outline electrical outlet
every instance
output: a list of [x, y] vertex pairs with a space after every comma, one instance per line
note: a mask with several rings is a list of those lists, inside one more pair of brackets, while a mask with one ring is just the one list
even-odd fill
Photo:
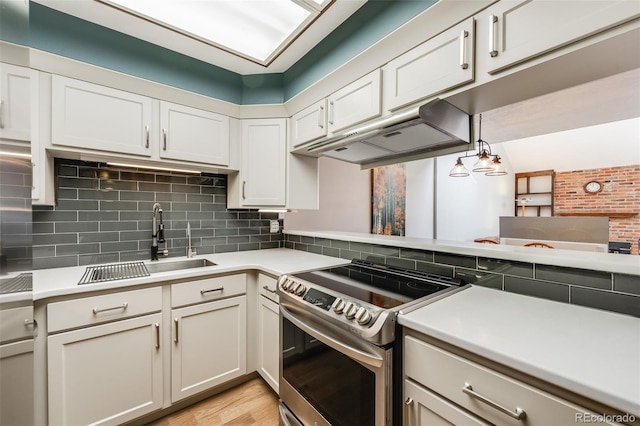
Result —
[[270, 233], [275, 233], [279, 232], [279, 221], [277, 220], [270, 220]]

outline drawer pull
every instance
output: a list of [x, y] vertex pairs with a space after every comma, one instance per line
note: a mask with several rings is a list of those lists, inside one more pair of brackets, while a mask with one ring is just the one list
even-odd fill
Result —
[[220, 287], [218, 288], [207, 290], [201, 289], [200, 292], [203, 296], [208, 293], [215, 292], [221, 291], [220, 292], [224, 291], [224, 287]]
[[523, 420], [526, 416], [526, 412], [522, 409], [520, 407], [516, 407], [515, 411], [512, 411], [489, 399], [479, 394], [473, 390], [471, 384], [465, 383], [462, 389], [464, 393], [488, 405], [509, 416], [517, 420]]
[[270, 289], [267, 285], [264, 285], [263, 288], [265, 290], [268, 292], [275, 294], [276, 294], [276, 290], [274, 290]]
[[95, 315], [99, 313], [104, 312], [115, 310], [120, 310], [118, 309], [126, 310], [128, 306], [128, 302], [127, 304], [126, 302], [121, 305], [113, 307], [107, 308], [93, 308], [93, 314]]
[[410, 408], [413, 406], [414, 402], [412, 398], [408, 397], [405, 402], [404, 405], [404, 410], [403, 422], [404, 426], [408, 426], [409, 424]]

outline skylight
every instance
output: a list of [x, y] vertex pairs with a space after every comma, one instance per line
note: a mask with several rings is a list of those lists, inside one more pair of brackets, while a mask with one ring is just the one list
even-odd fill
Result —
[[97, 0], [154, 23], [259, 63], [266, 66], [316, 19], [319, 14], [331, 4], [333, 0]]

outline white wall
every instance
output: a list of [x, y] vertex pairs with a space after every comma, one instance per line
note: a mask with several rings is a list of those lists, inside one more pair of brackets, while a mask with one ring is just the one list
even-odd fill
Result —
[[435, 159], [426, 159], [405, 163], [406, 171], [406, 200], [405, 223], [405, 232], [407, 237], [434, 238], [434, 206], [435, 198], [434, 183], [435, 177], [434, 173], [435, 163]]
[[[503, 176], [486, 176], [482, 173], [471, 172], [469, 177], [449, 177], [449, 172], [456, 162], [457, 154], [450, 155], [437, 158], [436, 165], [436, 188], [437, 194], [436, 217], [437, 226], [436, 233], [436, 238], [440, 240], [463, 241], [472, 241], [476, 238], [499, 235], [499, 216], [513, 216], [515, 187], [514, 174], [509, 159], [499, 146], [492, 146], [492, 154], [499, 154], [508, 174]], [[463, 160], [466, 168], [470, 171], [478, 157], [470, 157]]]
[[323, 157], [319, 161], [319, 210], [302, 210], [285, 214], [284, 223], [284, 232], [293, 230], [326, 231], [342, 231], [366, 233], [370, 233], [371, 215], [370, 207], [371, 199], [371, 170], [363, 170], [357, 165]]

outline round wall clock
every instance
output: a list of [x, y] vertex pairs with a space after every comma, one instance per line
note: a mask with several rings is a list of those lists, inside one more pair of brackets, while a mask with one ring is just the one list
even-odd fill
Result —
[[590, 194], [594, 194], [599, 192], [602, 191], [603, 187], [601, 183], [597, 181], [590, 181], [585, 184], [584, 187], [585, 192]]

